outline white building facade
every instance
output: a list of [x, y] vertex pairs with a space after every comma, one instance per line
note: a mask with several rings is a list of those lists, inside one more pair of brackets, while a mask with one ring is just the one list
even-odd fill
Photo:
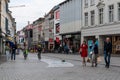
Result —
[[81, 36], [82, 41], [84, 40], [88, 41], [88, 45], [90, 44], [90, 40], [97, 38], [98, 40], [99, 47], [100, 53], [103, 53], [103, 48], [104, 42], [106, 37], [110, 37], [112, 42], [113, 48], [113, 53], [119, 53], [120, 49], [120, 21], [120, 0], [83, 0], [83, 7], [82, 12], [83, 10], [82, 19], [83, 20], [82, 23], [83, 23], [82, 26], [82, 33], [81, 31], [82, 37]]

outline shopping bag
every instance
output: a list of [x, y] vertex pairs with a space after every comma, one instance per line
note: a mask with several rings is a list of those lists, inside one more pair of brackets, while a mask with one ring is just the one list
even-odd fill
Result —
[[90, 58], [87, 58], [87, 62], [90, 63]]
[[97, 61], [98, 63], [102, 61], [100, 55], [98, 58], [97, 56]]

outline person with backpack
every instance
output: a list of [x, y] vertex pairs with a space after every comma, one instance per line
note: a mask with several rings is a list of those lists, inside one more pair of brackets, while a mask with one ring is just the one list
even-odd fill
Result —
[[93, 40], [91, 48], [91, 59], [92, 67], [97, 67], [97, 63], [98, 53], [98, 45], [96, 44], [96, 40]]
[[26, 60], [28, 55], [28, 49], [25, 48], [23, 53], [24, 57], [24, 60]]
[[41, 55], [42, 49], [41, 45], [38, 45], [37, 52], [38, 50], [38, 54], [37, 54], [39, 61], [41, 59]]

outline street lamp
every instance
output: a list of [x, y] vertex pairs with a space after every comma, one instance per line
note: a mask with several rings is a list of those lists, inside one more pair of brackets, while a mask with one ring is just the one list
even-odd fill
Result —
[[25, 7], [25, 5], [20, 5], [16, 6], [11, 6], [8, 8], [14, 8]]

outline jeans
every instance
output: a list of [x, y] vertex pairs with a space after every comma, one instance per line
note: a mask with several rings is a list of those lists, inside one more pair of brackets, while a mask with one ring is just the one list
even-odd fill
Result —
[[104, 51], [104, 56], [105, 62], [107, 67], [109, 67], [110, 63], [111, 53]]
[[13, 60], [13, 57], [15, 61], [16, 57], [16, 52], [17, 51], [13, 50], [11, 56], [11, 60]]
[[94, 67], [94, 63], [96, 68], [97, 66], [97, 62], [98, 54], [94, 54], [94, 52], [91, 56], [92, 67], [93, 65]]

